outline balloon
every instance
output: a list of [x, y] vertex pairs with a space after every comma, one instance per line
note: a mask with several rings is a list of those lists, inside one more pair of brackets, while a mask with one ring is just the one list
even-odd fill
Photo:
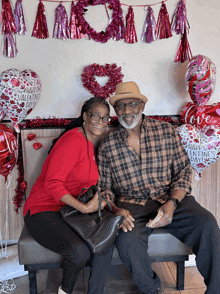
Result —
[[213, 126], [206, 126], [199, 130], [198, 128], [189, 124], [184, 124], [176, 129], [182, 143], [190, 159], [191, 165], [194, 170], [198, 173], [199, 177], [201, 177], [201, 172], [220, 158], [220, 130], [217, 126], [211, 125]]
[[12, 122], [17, 132], [20, 132], [18, 125], [18, 123], [25, 119], [28, 114], [33, 110], [40, 97], [41, 83], [39, 78], [36, 73], [29, 69], [20, 72], [16, 69], [10, 69], [1, 73], [0, 78], [0, 106], [4, 111], [8, 117]]
[[13, 133], [11, 129], [7, 126], [3, 124], [0, 124], [0, 174], [4, 176], [6, 181], [7, 180], [7, 176], [10, 174], [16, 163], [18, 155], [18, 148], [16, 138]]
[[5, 113], [3, 109], [0, 109], [0, 120], [1, 122], [4, 117], [5, 117]]
[[201, 129], [205, 126], [215, 125], [216, 126], [220, 128], [220, 102], [215, 103], [212, 105], [208, 105], [198, 106], [195, 104], [191, 102], [190, 102], [185, 105], [185, 106], [182, 111], [180, 117], [181, 122], [184, 124], [190, 124], [196, 126], [196, 127]]
[[214, 91], [216, 82], [216, 68], [212, 61], [207, 57], [202, 55], [197, 55], [192, 58], [189, 63], [187, 67], [185, 78], [187, 87], [187, 90], [190, 95], [191, 98], [195, 104], [199, 105], [203, 105], [207, 103]]

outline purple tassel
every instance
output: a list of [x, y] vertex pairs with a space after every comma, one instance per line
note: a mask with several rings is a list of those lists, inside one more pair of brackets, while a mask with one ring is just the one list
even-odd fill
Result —
[[16, 57], [14, 56], [18, 53], [16, 45], [16, 42], [13, 37], [13, 33], [5, 33], [4, 38], [4, 43], [3, 56], [5, 53], [6, 57], [11, 58]]
[[186, 9], [185, 0], [180, 0], [180, 1], [173, 15], [171, 23], [172, 29], [173, 32], [174, 30], [177, 34], [181, 34], [183, 35], [185, 31], [185, 29], [190, 28], [189, 23], [187, 19], [186, 13]]
[[62, 39], [64, 40], [69, 38], [69, 33], [68, 18], [66, 10], [64, 6], [60, 3], [56, 9], [55, 12], [55, 20], [53, 34], [53, 38]]
[[13, 13], [16, 30], [16, 33], [20, 35], [25, 35], [26, 29], [26, 27], [24, 17], [22, 5], [22, 0], [17, 0], [15, 6], [14, 13]]
[[146, 42], [149, 43], [150, 43], [156, 40], [157, 39], [156, 36], [155, 32], [156, 26], [156, 22], [154, 16], [153, 10], [149, 5], [148, 8], [146, 19], [144, 25], [144, 27], [141, 40]]

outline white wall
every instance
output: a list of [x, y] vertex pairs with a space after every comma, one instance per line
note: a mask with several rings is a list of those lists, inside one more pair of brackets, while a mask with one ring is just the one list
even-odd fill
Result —
[[[50, 38], [45, 40], [41, 40], [31, 37], [39, 0], [23, 0], [23, 8], [25, 16], [27, 31], [25, 36], [17, 36], [17, 46], [19, 52], [15, 58], [7, 58], [2, 55], [2, 46], [3, 36], [0, 36], [1, 41], [0, 56], [0, 72], [12, 68], [16, 68], [21, 71], [27, 68], [34, 70], [39, 76], [42, 82], [42, 88], [41, 97], [35, 108], [27, 118], [55, 116], [61, 118], [78, 116], [81, 107], [84, 101], [93, 95], [84, 88], [81, 81], [81, 75], [85, 66], [94, 63], [102, 65], [113, 62], [122, 67], [123, 81], [135, 80], [142, 92], [148, 97], [149, 101], [146, 106], [145, 113], [149, 115], [179, 115], [183, 107], [190, 99], [185, 87], [185, 75], [187, 63], [177, 64], [174, 60], [179, 42], [180, 36], [173, 33], [173, 37], [148, 44], [140, 40], [147, 11], [139, 7], [134, 7], [135, 20], [138, 43], [134, 44], [128, 44], [123, 41], [115, 41], [111, 40], [103, 44], [88, 39], [76, 40], [60, 40], [52, 38], [55, 9], [60, 2], [43, 2], [45, 7]], [[219, 0], [186, 0], [187, 13], [191, 29], [188, 37], [193, 55], [201, 54], [207, 56], [215, 63], [217, 70], [217, 78], [215, 91], [208, 103], [209, 104], [220, 101], [219, 97], [220, 79], [219, 75], [220, 61], [220, 4]], [[108, 23], [107, 16], [103, 5], [89, 8], [86, 17], [97, 31], [105, 30]], [[130, 4], [152, 4], [160, 1], [155, 0], [122, 0], [121, 3]], [[167, 0], [166, 5], [171, 19], [179, 0]], [[160, 4], [153, 6], [155, 18], [157, 20]], [[62, 2], [70, 16], [71, 3]], [[128, 10], [128, 6], [122, 6], [125, 17]], [[14, 5], [15, 0], [11, 0]]]

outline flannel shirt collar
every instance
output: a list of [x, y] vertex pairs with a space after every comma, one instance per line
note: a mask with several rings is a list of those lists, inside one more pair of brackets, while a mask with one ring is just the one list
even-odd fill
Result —
[[[128, 134], [126, 130], [123, 126], [119, 125], [118, 130], [118, 136], [119, 140], [124, 141], [122, 142], [127, 142]], [[147, 117], [143, 114], [142, 113], [142, 117], [143, 121], [141, 125], [141, 134], [144, 131], [146, 134], [148, 127], [147, 129], [148, 121]]]

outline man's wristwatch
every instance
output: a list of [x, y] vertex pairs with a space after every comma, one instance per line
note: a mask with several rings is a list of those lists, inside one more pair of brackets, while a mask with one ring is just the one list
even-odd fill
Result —
[[179, 204], [179, 200], [175, 198], [170, 198], [166, 201], [170, 201], [171, 200], [174, 204], [176, 208], [177, 208]]

